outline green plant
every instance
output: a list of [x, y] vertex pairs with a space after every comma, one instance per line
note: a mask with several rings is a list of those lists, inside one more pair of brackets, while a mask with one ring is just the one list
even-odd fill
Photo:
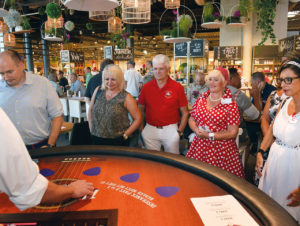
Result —
[[240, 18], [238, 17], [232, 16], [230, 16], [226, 18], [226, 24], [235, 23], [241, 23]]
[[30, 21], [29, 23], [30, 19], [27, 17], [23, 17], [22, 19], [22, 23], [21, 23], [23, 31], [24, 30], [30, 30], [31, 28]]
[[127, 45], [127, 39], [130, 37], [128, 32], [125, 31], [127, 30], [123, 30], [121, 34], [111, 34], [110, 38], [111, 38], [112, 41], [115, 45], [116, 46], [121, 49], [125, 49]]
[[274, 45], [275, 43], [276, 45], [276, 37], [273, 29], [274, 21], [276, 14], [276, 7], [279, 1], [280, 0], [256, 0], [254, 3], [254, 7], [257, 17], [257, 23], [256, 30], [260, 30], [262, 35], [262, 39], [258, 46], [260, 46], [264, 45], [264, 44], [269, 37]]
[[210, 3], [206, 3], [204, 7], [203, 8], [203, 17], [205, 17], [209, 15], [212, 15], [213, 11], [213, 5]]
[[181, 34], [186, 37], [189, 35], [189, 31], [192, 26], [193, 22], [192, 18], [191, 17], [191, 16], [183, 14], [184, 15], [182, 15], [178, 18], [178, 22], [176, 23], [178, 23], [179, 31], [183, 33]]
[[211, 22], [212, 22], [216, 19], [215, 18], [213, 15], [205, 15], [204, 18], [204, 23]]
[[39, 15], [43, 16], [44, 14], [45, 16], [45, 9], [43, 7], [39, 7], [38, 10]]
[[86, 27], [88, 31], [89, 29], [89, 31], [93, 29], [93, 27], [92, 23], [88, 22], [87, 24], [86, 22]]
[[214, 13], [213, 14], [214, 9], [213, 4], [211, 2], [207, 2], [209, 3], [206, 3], [203, 9], [203, 22], [205, 23], [209, 22], [213, 22], [217, 20], [219, 21], [223, 21], [224, 17], [221, 15], [219, 11], [218, 11]]
[[61, 10], [60, 6], [55, 3], [49, 3], [48, 5], [47, 3], [46, 10], [47, 16], [53, 19], [58, 18], [61, 16]]
[[249, 15], [248, 17], [249, 11], [250, 13], [253, 9], [251, 2], [251, 0], [240, 0], [238, 8], [239, 12], [240, 10], [240, 15], [247, 18], [248, 21], [249, 19]]

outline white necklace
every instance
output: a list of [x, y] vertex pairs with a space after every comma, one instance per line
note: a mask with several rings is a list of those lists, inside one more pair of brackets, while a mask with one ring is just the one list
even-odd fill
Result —
[[211, 101], [216, 101], [214, 102], [221, 100], [222, 99], [222, 95], [220, 98], [216, 99], [212, 99], [211, 95], [209, 95], [210, 102]]

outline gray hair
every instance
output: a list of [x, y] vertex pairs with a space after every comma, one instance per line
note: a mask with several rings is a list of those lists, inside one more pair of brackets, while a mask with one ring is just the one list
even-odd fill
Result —
[[168, 68], [170, 68], [170, 63], [169, 59], [166, 55], [160, 54], [159, 54], [155, 56], [152, 61], [153, 65], [161, 63], [162, 64], [163, 64]]

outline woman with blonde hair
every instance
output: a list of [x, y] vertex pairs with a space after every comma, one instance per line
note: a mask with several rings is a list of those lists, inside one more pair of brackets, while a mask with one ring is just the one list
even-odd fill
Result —
[[213, 70], [208, 75], [206, 79], [209, 89], [209, 90], [198, 97], [190, 113], [189, 124], [190, 128], [194, 131], [196, 135], [186, 156], [218, 167], [228, 171], [240, 177], [244, 178], [244, 173], [241, 160], [235, 140], [238, 132], [238, 128], [240, 121], [239, 112], [236, 104], [232, 99], [232, 95], [230, 91], [226, 86], [226, 82], [221, 72], [217, 70]]
[[[128, 146], [129, 144], [128, 137], [141, 125], [142, 118], [136, 102], [131, 95], [124, 90], [125, 84], [123, 73], [119, 66], [115, 65], [107, 65], [103, 72], [103, 78], [102, 87], [97, 87], [94, 92], [90, 103], [88, 118], [93, 144], [101, 145], [105, 145]], [[128, 112], [134, 121], [130, 124], [128, 116]]]

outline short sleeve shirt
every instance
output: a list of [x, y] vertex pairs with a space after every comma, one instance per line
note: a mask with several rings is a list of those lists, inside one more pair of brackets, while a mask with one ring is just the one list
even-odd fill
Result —
[[26, 79], [23, 85], [17, 88], [8, 86], [4, 80], [0, 80], [0, 107], [4, 110], [18, 130], [26, 145], [34, 144], [48, 137], [51, 130], [51, 122], [54, 117], [63, 116], [63, 111], [62, 106], [58, 96], [55, 90], [48, 79], [28, 72], [26, 72]]
[[187, 106], [187, 100], [182, 85], [175, 81], [170, 78], [169, 77], [167, 83], [160, 89], [157, 84], [156, 79], [154, 79], [146, 84], [143, 87], [138, 100], [139, 104], [145, 106], [145, 118], [147, 123], [154, 126], [165, 126], [171, 124], [178, 123], [180, 118], [179, 113], [179, 108]]

